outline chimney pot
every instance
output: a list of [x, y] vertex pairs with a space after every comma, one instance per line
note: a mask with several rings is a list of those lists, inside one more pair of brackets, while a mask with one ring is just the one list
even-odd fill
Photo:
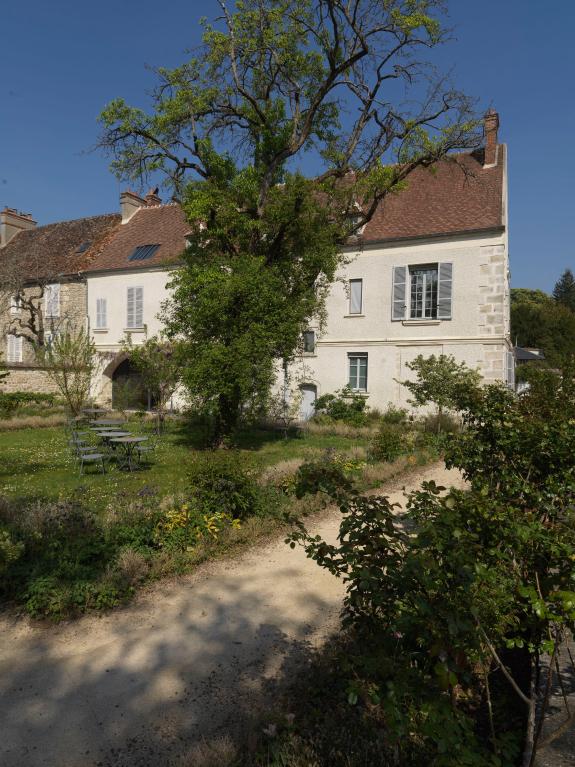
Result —
[[498, 133], [499, 123], [499, 115], [494, 109], [490, 109], [484, 116], [484, 133], [485, 139], [484, 162], [484, 166], [492, 166], [497, 164]]
[[157, 187], [153, 189], [150, 189], [145, 198], [148, 207], [157, 205], [161, 205], [162, 201], [159, 195], [159, 188]]

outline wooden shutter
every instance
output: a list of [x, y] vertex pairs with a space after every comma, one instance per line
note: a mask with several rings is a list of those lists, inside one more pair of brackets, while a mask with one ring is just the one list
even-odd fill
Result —
[[8, 343], [7, 362], [22, 362], [22, 337], [18, 337], [12, 334], [8, 335]]
[[60, 284], [51, 284], [46, 286], [45, 291], [45, 317], [60, 317]]
[[393, 268], [392, 314], [392, 321], [404, 320], [406, 316], [407, 288], [407, 266], [397, 266]]
[[134, 310], [136, 327], [142, 327], [144, 323], [143, 322], [143, 287], [135, 287], [135, 306]]
[[363, 279], [350, 280], [350, 314], [362, 314], [362, 295]]
[[107, 300], [104, 298], [99, 298], [96, 302], [96, 328], [107, 328]]
[[451, 319], [452, 315], [452, 295], [453, 273], [453, 264], [450, 262], [443, 262], [438, 264], [438, 291], [437, 314], [438, 319]]

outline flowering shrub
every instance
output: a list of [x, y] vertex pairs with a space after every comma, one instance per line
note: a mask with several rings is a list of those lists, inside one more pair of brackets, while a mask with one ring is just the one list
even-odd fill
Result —
[[202, 514], [193, 504], [186, 503], [167, 510], [157, 526], [156, 531], [156, 539], [160, 545], [169, 548], [178, 548], [186, 550], [191, 548], [205, 538], [217, 540], [222, 531], [227, 527], [239, 528], [241, 524], [239, 520], [224, 512], [214, 512], [210, 514]]

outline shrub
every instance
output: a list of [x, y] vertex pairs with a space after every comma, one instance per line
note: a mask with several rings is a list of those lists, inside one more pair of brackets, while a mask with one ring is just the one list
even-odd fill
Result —
[[0, 528], [0, 576], [9, 568], [9, 566], [20, 557], [23, 551], [24, 547], [23, 543], [14, 541], [11, 536], [10, 532], [8, 530]]
[[338, 391], [333, 394], [325, 394], [318, 398], [315, 405], [315, 413], [320, 416], [323, 415], [327, 416], [335, 421], [342, 421], [353, 426], [365, 426], [368, 420], [367, 411], [367, 402], [366, 397], [356, 392], [353, 392], [348, 386]]
[[44, 408], [54, 407], [57, 399], [55, 395], [41, 392], [25, 392], [17, 391], [8, 393], [0, 392], [0, 418], [8, 418], [13, 415], [16, 411], [28, 405], [35, 405]]
[[389, 402], [388, 407], [381, 416], [381, 420], [385, 423], [393, 425], [398, 425], [405, 424], [408, 419], [408, 412], [406, 409], [398, 407]]
[[188, 475], [190, 486], [190, 501], [193, 508], [203, 515], [211, 516], [219, 514], [226, 515], [231, 518], [241, 520], [258, 512], [260, 500], [259, 490], [254, 470], [246, 463], [246, 459], [236, 452], [224, 450], [195, 454]]
[[446, 434], [455, 434], [461, 430], [461, 422], [457, 417], [444, 412], [440, 414], [438, 413], [429, 414], [422, 419], [423, 429], [428, 432], [434, 432], [437, 434], [445, 433]]
[[372, 460], [391, 462], [398, 458], [406, 449], [406, 444], [400, 428], [396, 425], [383, 422], [371, 442], [369, 449], [369, 455]]

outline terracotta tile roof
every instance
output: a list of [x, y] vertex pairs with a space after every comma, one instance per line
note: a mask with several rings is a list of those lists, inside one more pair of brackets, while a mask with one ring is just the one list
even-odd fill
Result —
[[[502, 203], [503, 187], [504, 146], [500, 145], [498, 164], [491, 168], [483, 168], [483, 151], [470, 154], [455, 155], [448, 161], [441, 161], [433, 170], [419, 169], [409, 177], [408, 187], [398, 194], [389, 196], [379, 208], [364, 230], [361, 240], [367, 242], [445, 235], [500, 228], [503, 223]], [[128, 269], [145, 269], [177, 262], [186, 245], [186, 236], [190, 228], [180, 207], [174, 203], [140, 208], [127, 223], [116, 228], [97, 250], [92, 249], [86, 272]], [[149, 259], [129, 261], [130, 256], [138, 246], [155, 245], [160, 246]]]
[[105, 237], [115, 230], [122, 220], [120, 214], [109, 214], [93, 217], [55, 223], [19, 232], [0, 251], [0, 269], [14, 270], [21, 277], [28, 281], [40, 280], [61, 275], [72, 275], [80, 271], [89, 263], [93, 252]]
[[366, 226], [361, 239], [365, 242], [453, 234], [503, 227], [503, 177], [505, 146], [499, 144], [498, 163], [493, 167], [483, 168], [483, 150], [474, 153], [454, 155], [449, 161], [441, 161], [432, 169], [418, 169], [409, 176], [407, 188], [396, 195], [388, 196]]
[[[185, 235], [191, 230], [179, 205], [171, 203], [169, 204], [140, 208], [128, 222], [117, 228], [93, 257], [86, 271], [90, 272], [103, 270], [142, 269], [159, 266], [177, 261], [185, 248], [186, 244]], [[129, 261], [129, 258], [138, 246], [151, 245], [156, 244], [160, 246], [149, 259]]]

